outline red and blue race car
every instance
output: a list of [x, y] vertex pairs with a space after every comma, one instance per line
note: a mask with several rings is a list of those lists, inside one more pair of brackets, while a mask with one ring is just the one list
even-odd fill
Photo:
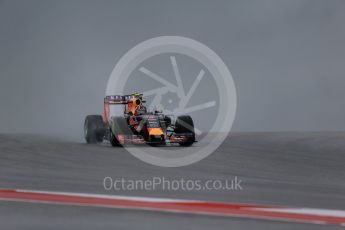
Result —
[[104, 110], [103, 115], [89, 115], [85, 118], [84, 127], [84, 136], [87, 143], [98, 143], [107, 140], [114, 146], [121, 146], [127, 144], [148, 144], [152, 146], [177, 143], [182, 146], [190, 146], [196, 141], [195, 138], [194, 124], [192, 118], [188, 115], [176, 116], [166, 115], [158, 111], [148, 112], [145, 103], [142, 98], [142, 94], [135, 93], [130, 95], [118, 95], [106, 96], [104, 99]]

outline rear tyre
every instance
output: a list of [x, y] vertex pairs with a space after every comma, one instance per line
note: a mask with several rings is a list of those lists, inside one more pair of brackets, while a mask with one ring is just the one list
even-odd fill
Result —
[[190, 146], [195, 142], [195, 138], [194, 123], [191, 117], [187, 115], [183, 115], [185, 116], [180, 116], [176, 119], [174, 132], [177, 134], [184, 134], [188, 137], [186, 141], [182, 143], [179, 144], [182, 146]]
[[102, 142], [105, 134], [105, 126], [103, 122], [103, 119], [101, 115], [89, 115], [85, 118], [84, 127], [84, 137], [87, 143], [94, 144], [100, 142]]

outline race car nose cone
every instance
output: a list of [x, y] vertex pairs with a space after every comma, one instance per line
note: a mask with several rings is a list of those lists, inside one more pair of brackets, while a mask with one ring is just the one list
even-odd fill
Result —
[[148, 128], [149, 135], [152, 136], [159, 136], [164, 135], [163, 132], [162, 128]]

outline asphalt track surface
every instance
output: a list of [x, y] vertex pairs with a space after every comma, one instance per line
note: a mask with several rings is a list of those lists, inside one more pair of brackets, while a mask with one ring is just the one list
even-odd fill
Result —
[[[0, 134], [0, 188], [40, 190], [99, 194], [171, 198], [255, 204], [262, 205], [279, 205], [293, 207], [303, 207], [345, 210], [345, 133], [340, 132], [328, 133], [294, 133], [241, 133], [231, 135], [211, 156], [193, 165], [176, 168], [165, 168], [149, 165], [137, 159], [121, 148], [113, 148], [106, 144], [91, 145], [32, 135]], [[102, 208], [6, 201], [0, 201], [0, 229], [171, 229], [345, 229], [339, 226], [306, 224], [254, 219], [146, 211]], [[167, 190], [106, 191], [103, 186], [103, 177], [149, 180], [156, 176], [171, 179], [186, 179], [199, 180], [216, 179], [225, 180], [232, 179], [236, 176], [242, 180], [242, 190], [209, 190], [205, 191]]]

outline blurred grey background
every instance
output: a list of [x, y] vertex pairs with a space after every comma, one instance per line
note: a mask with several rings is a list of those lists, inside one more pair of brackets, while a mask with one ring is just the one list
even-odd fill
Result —
[[122, 55], [136, 44], [150, 38], [165, 35], [185, 36], [200, 41], [215, 51], [228, 66], [234, 78], [238, 95], [238, 108], [233, 131], [328, 131], [345, 130], [345, 0], [268, 0], [208, 1], [194, 0], [154, 1], [58, 0], [0, 0], [0, 133], [39, 133], [81, 140], [83, 120], [86, 114], [101, 113], [106, 84], [113, 67]]

